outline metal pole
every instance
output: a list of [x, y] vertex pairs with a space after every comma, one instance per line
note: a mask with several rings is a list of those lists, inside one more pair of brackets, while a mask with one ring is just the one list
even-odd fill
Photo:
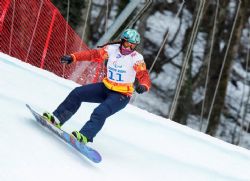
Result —
[[131, 0], [130, 2], [120, 14], [115, 21], [104, 35], [97, 43], [95, 46], [103, 44], [109, 41], [110, 39], [117, 31], [129, 16], [135, 9], [138, 5], [140, 2], [140, 0]]

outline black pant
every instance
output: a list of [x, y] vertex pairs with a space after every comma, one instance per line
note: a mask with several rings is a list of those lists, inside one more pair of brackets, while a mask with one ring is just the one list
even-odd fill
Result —
[[104, 124], [107, 117], [108, 117], [122, 109], [129, 103], [130, 97], [114, 91], [107, 89], [103, 83], [94, 83], [96, 84], [91, 84], [75, 88], [66, 98], [53, 113], [60, 121], [62, 125], [73, 116], [79, 108], [82, 102], [102, 103], [97, 107], [96, 107], [91, 115], [90, 120], [84, 125], [80, 131], [82, 134], [88, 138], [88, 141], [92, 142], [97, 133], [100, 131]]

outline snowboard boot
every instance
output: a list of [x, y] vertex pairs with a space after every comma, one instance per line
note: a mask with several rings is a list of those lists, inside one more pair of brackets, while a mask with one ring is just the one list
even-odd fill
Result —
[[61, 125], [59, 120], [52, 114], [48, 113], [50, 112], [45, 112], [44, 111], [43, 116], [46, 120], [54, 125], [58, 128], [61, 129], [61, 126], [63, 125]]
[[83, 135], [78, 131], [73, 131], [72, 134], [78, 141], [84, 144], [86, 144], [88, 141], [87, 137]]

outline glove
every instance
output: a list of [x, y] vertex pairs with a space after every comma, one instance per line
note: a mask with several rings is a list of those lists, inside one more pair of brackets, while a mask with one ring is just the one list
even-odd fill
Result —
[[73, 62], [73, 59], [71, 55], [66, 55], [62, 56], [60, 62], [61, 60], [62, 65], [63, 64], [66, 63], [64, 64], [69, 64]]
[[147, 90], [146, 86], [142, 85], [138, 85], [135, 89], [137, 93], [141, 94], [147, 91]]

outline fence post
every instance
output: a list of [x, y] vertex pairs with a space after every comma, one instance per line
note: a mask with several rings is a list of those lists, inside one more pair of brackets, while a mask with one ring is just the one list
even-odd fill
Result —
[[47, 52], [49, 44], [50, 38], [51, 38], [51, 34], [53, 29], [54, 21], [55, 23], [56, 12], [57, 12], [55, 8], [53, 11], [53, 13], [49, 29], [46, 40], [45, 45], [42, 56], [40, 68], [43, 69], [45, 61], [45, 59]]
[[5, 16], [9, 8], [9, 7], [11, 0], [5, 0], [5, 4], [2, 6], [4, 6], [3, 11], [0, 18], [0, 33], [2, 31], [4, 19], [5, 19]]

